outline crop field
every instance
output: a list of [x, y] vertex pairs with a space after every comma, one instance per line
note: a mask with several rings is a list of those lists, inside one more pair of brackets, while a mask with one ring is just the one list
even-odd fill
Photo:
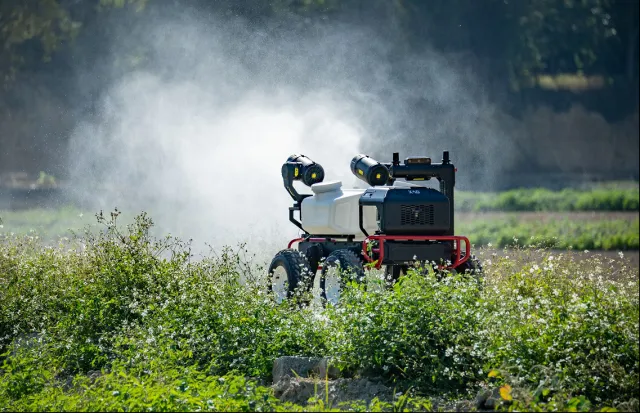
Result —
[[[621, 250], [635, 251], [640, 247], [639, 236], [639, 206], [640, 192], [637, 186], [619, 184], [582, 190], [551, 191], [540, 189], [507, 191], [497, 194], [458, 192], [456, 203], [458, 210], [456, 217], [456, 232], [468, 236], [474, 245], [501, 248], [513, 245], [516, 238], [519, 245], [535, 245], [563, 249], [616, 251]], [[11, 233], [25, 235], [34, 233], [43, 238], [50, 239], [68, 235], [70, 230], [81, 231], [87, 226], [96, 228], [95, 211], [84, 211], [71, 206], [57, 209], [31, 209], [20, 211], [0, 211], [4, 223], [0, 233]]]
[[[432, 270], [416, 268], [388, 289], [380, 273], [370, 270], [365, 284], [349, 283], [338, 306], [318, 306], [306, 290], [278, 305], [266, 291], [264, 263], [250, 259], [256, 252], [226, 248], [197, 260], [183, 241], [153, 236], [152, 216], [139, 215], [126, 226], [76, 209], [3, 211], [0, 233], [0, 411], [449, 411], [453, 410], [546, 411], [637, 411], [640, 407], [640, 326], [637, 189], [632, 188], [637, 208], [619, 207], [628, 203], [605, 202], [608, 208], [486, 209], [467, 206], [457, 214], [457, 232], [469, 235], [484, 266], [485, 274], [435, 274]], [[272, 381], [273, 361], [282, 356], [329, 357], [345, 384], [363, 380], [389, 390], [371, 395], [370, 385], [347, 401], [335, 399], [328, 387], [337, 381], [316, 377], [310, 398], [288, 397], [300, 389], [302, 378], [278, 384]], [[49, 242], [50, 238], [84, 227], [88, 230], [57, 244]]]

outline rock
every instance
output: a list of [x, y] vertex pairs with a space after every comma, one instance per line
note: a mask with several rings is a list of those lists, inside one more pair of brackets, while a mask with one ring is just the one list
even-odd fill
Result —
[[377, 398], [382, 401], [391, 402], [393, 399], [393, 390], [381, 384], [365, 379], [352, 379], [342, 378], [330, 381], [313, 378], [294, 378], [290, 376], [286, 376], [273, 386], [275, 396], [284, 402], [292, 402], [301, 405], [306, 405], [311, 397], [316, 397], [326, 402], [327, 394], [328, 389], [328, 403], [334, 406], [341, 402], [354, 401], [362, 401], [368, 404], [372, 399]]
[[320, 379], [336, 379], [341, 377], [342, 373], [339, 368], [335, 367], [332, 363], [330, 359], [325, 357], [321, 359], [316, 368], [314, 369]]
[[301, 405], [306, 404], [308, 400], [316, 394], [316, 387], [314, 381], [309, 379], [297, 379], [287, 375], [273, 385], [274, 392], [274, 396], [282, 401], [286, 401]]
[[485, 409], [494, 410], [494, 408], [500, 404], [501, 398], [498, 387], [493, 389], [485, 389], [480, 391], [476, 397], [475, 401], [475, 405], [477, 409]]
[[352, 379], [343, 377], [345, 373], [333, 365], [331, 359], [326, 357], [322, 358], [286, 356], [275, 359], [272, 372], [273, 376], [273, 387], [275, 396], [281, 400], [303, 405], [307, 405], [309, 398], [316, 397], [325, 401], [328, 392], [328, 402], [332, 405], [347, 401], [361, 401], [368, 403], [376, 397], [380, 400], [389, 402], [393, 401], [393, 390], [371, 379]]
[[283, 356], [285, 357], [280, 357], [275, 360], [272, 371], [273, 383], [277, 383], [286, 377], [307, 377], [316, 370], [321, 358], [302, 357], [290, 356]]
[[285, 377], [294, 377], [298, 376], [303, 378], [316, 377], [323, 379], [327, 377], [331, 379], [340, 377], [341, 373], [339, 369], [331, 365], [330, 359], [326, 358], [300, 357], [292, 356], [286, 356], [275, 359], [272, 371], [273, 383], [277, 383]]

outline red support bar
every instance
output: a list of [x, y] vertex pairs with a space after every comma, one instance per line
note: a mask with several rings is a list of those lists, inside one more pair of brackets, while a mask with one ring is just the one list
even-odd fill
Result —
[[[367, 254], [367, 246], [370, 241], [375, 240], [379, 241], [378, 249], [372, 249], [373, 252], [377, 252], [379, 254], [375, 268], [378, 269], [382, 266], [382, 262], [384, 258], [384, 242], [401, 240], [406, 241], [455, 241], [455, 247], [456, 259], [451, 265], [446, 267], [448, 269], [452, 269], [457, 267], [467, 261], [470, 255], [470, 243], [467, 237], [461, 236], [400, 236], [378, 235], [371, 235], [363, 240], [363, 255], [368, 262], [372, 262], [375, 260]], [[463, 258], [461, 255], [461, 241], [464, 241], [465, 245], [465, 254]], [[444, 266], [440, 266], [441, 270]]]
[[[367, 254], [367, 246], [370, 241], [379, 241], [378, 248], [372, 248], [372, 252], [378, 254], [377, 264], [374, 268], [378, 269], [382, 266], [382, 262], [384, 258], [384, 242], [401, 240], [406, 241], [453, 241], [455, 244], [455, 261], [450, 265], [445, 268], [452, 269], [457, 267], [467, 261], [470, 256], [470, 242], [466, 236], [417, 236], [409, 235], [405, 236], [377, 235], [372, 235], [365, 238], [362, 242], [363, 256], [369, 263], [375, 260]], [[305, 240], [313, 242], [334, 241], [336, 240], [325, 238], [308, 238]], [[306, 238], [295, 238], [289, 242], [287, 248], [291, 248], [297, 242], [304, 241]], [[462, 258], [460, 241], [465, 242], [465, 254]], [[319, 264], [318, 271], [323, 267]], [[439, 265], [441, 270], [445, 266]]]
[[[308, 238], [307, 241], [314, 242], [323, 242], [328, 240], [334, 242], [335, 240], [336, 239], [320, 238]], [[305, 238], [296, 238], [292, 240], [291, 240], [288, 245], [289, 246], [286, 247], [290, 249], [293, 245], [294, 243], [299, 242], [305, 240]]]
[[304, 240], [304, 238], [296, 238], [292, 240], [288, 243], [287, 249], [291, 249], [294, 243]]

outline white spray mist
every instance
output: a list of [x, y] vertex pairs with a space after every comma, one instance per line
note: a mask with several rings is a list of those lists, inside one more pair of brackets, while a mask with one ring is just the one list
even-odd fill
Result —
[[[454, 159], [467, 156], [467, 148], [482, 148], [481, 153], [493, 150], [497, 135], [485, 127], [480, 137], [466, 142], [467, 136], [478, 124], [480, 108], [448, 63], [434, 54], [408, 59], [395, 67], [401, 69], [400, 78], [391, 65], [393, 46], [381, 36], [363, 28], [335, 24], [301, 36], [300, 32], [281, 30], [278, 35], [265, 34], [237, 22], [226, 23], [213, 17], [185, 14], [151, 18], [123, 41], [114, 41], [114, 57], [136, 48], [145, 50], [149, 62], [141, 69], [121, 72], [105, 89], [96, 117], [79, 124], [70, 142], [70, 167], [79, 194], [101, 208], [119, 207], [131, 215], [143, 209], [151, 214], [160, 233], [168, 233], [192, 240], [197, 251], [205, 242], [216, 247], [246, 242], [255, 251], [269, 258], [300, 232], [288, 220], [288, 208], [293, 203], [283, 186], [279, 168], [289, 155], [297, 153], [305, 154], [325, 167], [326, 180], [340, 179], [348, 187], [356, 182], [349, 169], [349, 160], [358, 153], [382, 152], [389, 158], [393, 151], [416, 150], [437, 156], [440, 150], [465, 142], [465, 153], [454, 152]], [[431, 125], [417, 117], [411, 103], [416, 99], [426, 100], [437, 112], [428, 113]]]

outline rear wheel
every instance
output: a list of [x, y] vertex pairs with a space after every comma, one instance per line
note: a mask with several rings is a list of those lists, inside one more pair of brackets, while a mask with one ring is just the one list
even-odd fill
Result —
[[398, 281], [400, 277], [407, 274], [409, 267], [408, 265], [387, 265], [385, 269], [385, 286], [390, 287]]
[[310, 288], [315, 272], [311, 270], [311, 267], [305, 255], [298, 251], [293, 249], [286, 249], [277, 253], [270, 264], [268, 272], [269, 276], [268, 291], [273, 292], [276, 302], [280, 303], [285, 300], [293, 297], [297, 289], [302, 292], [307, 292]]
[[460, 265], [451, 272], [454, 273], [467, 273], [471, 275], [476, 279], [480, 281], [484, 277], [484, 273], [483, 268], [481, 262], [475, 255], [471, 255], [467, 261]]
[[329, 303], [336, 305], [339, 301], [341, 293], [348, 281], [354, 280], [358, 282], [364, 282], [365, 276], [362, 260], [353, 252], [349, 250], [336, 250], [329, 255], [323, 264], [320, 281], [319, 285], [322, 299]]

